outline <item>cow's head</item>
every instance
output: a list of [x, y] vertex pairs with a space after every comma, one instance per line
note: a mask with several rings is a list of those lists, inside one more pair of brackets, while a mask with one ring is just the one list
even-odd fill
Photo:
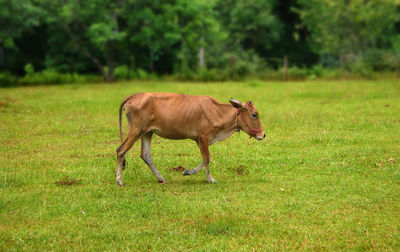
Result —
[[242, 103], [239, 101], [232, 98], [231, 97], [230, 102], [237, 110], [237, 124], [240, 129], [244, 131], [252, 137], [254, 137], [258, 140], [261, 140], [265, 138], [265, 134], [261, 124], [259, 120], [259, 115], [257, 110], [253, 103], [250, 101], [246, 103]]

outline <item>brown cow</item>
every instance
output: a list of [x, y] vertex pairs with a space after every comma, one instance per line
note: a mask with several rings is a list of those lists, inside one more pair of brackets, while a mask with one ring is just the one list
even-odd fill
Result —
[[[120, 135], [122, 144], [117, 149], [117, 173], [116, 180], [119, 185], [123, 187], [122, 176], [122, 172], [125, 166], [125, 154], [140, 137], [141, 141], [141, 157], [150, 168], [160, 183], [164, 183], [165, 180], [156, 168], [151, 158], [150, 147], [153, 133], [168, 139], [191, 139], [196, 141], [199, 147], [202, 157], [202, 163], [192, 170], [186, 170], [183, 175], [192, 175], [198, 173], [204, 165], [206, 172], [206, 177], [208, 182], [213, 183], [217, 182], [211, 176], [209, 168], [210, 156], [208, 147], [217, 141], [222, 141], [237, 131], [242, 130], [258, 140], [264, 139], [265, 135], [259, 120], [257, 109], [252, 102], [242, 103], [233, 99], [230, 100], [230, 104], [224, 104], [209, 96], [197, 96], [167, 93], [139, 93], [128, 97], [121, 104], [119, 110], [119, 117]], [[121, 126], [121, 115], [124, 105], [129, 127], [126, 139], [123, 141]]]

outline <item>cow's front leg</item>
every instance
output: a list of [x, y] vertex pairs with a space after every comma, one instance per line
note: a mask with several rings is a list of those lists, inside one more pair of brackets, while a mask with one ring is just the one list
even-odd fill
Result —
[[209, 167], [210, 159], [209, 147], [208, 140], [206, 139], [200, 140], [199, 138], [199, 146], [202, 156], [203, 161], [202, 164], [204, 165], [206, 172], [206, 180], [211, 183], [216, 183], [216, 181], [212, 178]]
[[187, 175], [192, 175], [196, 174], [200, 171], [203, 166], [203, 163], [202, 163], [195, 168], [190, 170], [186, 170], [183, 174], [184, 176]]

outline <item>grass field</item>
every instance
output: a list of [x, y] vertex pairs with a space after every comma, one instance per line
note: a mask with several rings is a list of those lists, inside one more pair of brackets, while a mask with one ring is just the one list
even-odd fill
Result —
[[[81, 251], [120, 250], [195, 250], [199, 251], [242, 250], [366, 250], [400, 250], [400, 81], [395, 80], [375, 81], [352, 81], [273, 83], [255, 82], [202, 84], [198, 83], [139, 82], [108, 84], [67, 85], [46, 87], [1, 88], [0, 93], [0, 250], [77, 250]], [[118, 106], [127, 95], [144, 91], [207, 94], [227, 103], [230, 97], [243, 101], [252, 100], [258, 108], [268, 141], [258, 141], [251, 139], [243, 132], [213, 145], [210, 149], [212, 156], [210, 167], [217, 184], [207, 184], [204, 171], [194, 176], [184, 176], [172, 168], [182, 165], [190, 170], [200, 163], [200, 155], [196, 144], [191, 140], [173, 141], [154, 136], [152, 148], [153, 161], [166, 180], [166, 184], [160, 185], [150, 170], [140, 158], [139, 142], [127, 155], [128, 164], [123, 176], [126, 187], [118, 187], [115, 182], [116, 162], [115, 150], [119, 144], [118, 129]], [[68, 179], [75, 179], [75, 183], [68, 185]]]

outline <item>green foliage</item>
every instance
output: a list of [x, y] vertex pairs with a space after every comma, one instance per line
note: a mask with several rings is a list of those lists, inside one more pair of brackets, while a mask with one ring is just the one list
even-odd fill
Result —
[[[288, 78], [292, 80], [304, 80], [308, 78], [310, 74], [309, 73], [308, 69], [304, 68], [301, 68], [294, 66], [288, 69]], [[284, 71], [282, 70], [281, 70], [282, 72]]]
[[316, 77], [321, 77], [323, 74], [325, 69], [324, 68], [322, 65], [314, 65], [310, 70], [310, 78], [313, 79], [318, 78]]
[[283, 76], [282, 71], [272, 69], [266, 68], [268, 69], [264, 69], [259, 75], [259, 78], [262, 80], [283, 80]]
[[218, 1], [216, 7], [219, 20], [226, 28], [229, 34], [229, 42], [238, 46], [242, 46], [245, 50], [251, 49], [261, 51], [270, 48], [274, 41], [278, 40], [282, 26], [281, 22], [272, 12], [276, 2], [275, 0], [230, 0], [228, 1]]
[[42, 9], [35, 6], [31, 0], [20, 0], [16, 1], [10, 0], [0, 0], [0, 46], [5, 46], [3, 47], [10, 48], [15, 47], [14, 39], [20, 36], [25, 31], [31, 28], [40, 24], [40, 18], [43, 14]]
[[382, 71], [387, 70], [392, 71], [396, 71], [400, 70], [400, 53], [397, 53], [391, 50], [375, 49], [370, 49], [372, 50], [368, 50], [365, 54], [364, 61], [366, 65], [370, 66], [372, 72], [373, 71]]
[[398, 11], [399, 3], [397, 0], [376, 0], [372, 1], [352, 0], [348, 1], [344, 0], [333, 1], [329, 0], [298, 0], [302, 8], [296, 9], [301, 16], [303, 24], [313, 33], [311, 37], [315, 50], [321, 54], [325, 53], [333, 55], [341, 59], [342, 67], [353, 68], [354, 65], [356, 73], [362, 68], [365, 70], [373, 66], [363, 66], [364, 56], [368, 50], [378, 48], [389, 48], [392, 37], [397, 33], [394, 26], [399, 19]]
[[398, 56], [400, 53], [400, 34], [397, 34], [391, 38], [391, 42], [393, 47], [393, 49]]
[[[123, 10], [122, 2], [112, 2], [103, 0], [93, 1], [83, 1], [73, 0], [59, 4], [49, 0], [40, 0], [39, 2], [43, 9], [47, 10], [47, 20], [50, 25], [62, 27], [65, 33], [77, 51], [78, 51], [90, 60], [95, 65], [106, 80], [110, 81], [114, 79], [113, 73], [115, 62], [115, 52], [126, 36], [126, 31], [120, 31], [118, 20], [120, 14]], [[108, 71], [104, 71], [104, 64], [108, 67]], [[96, 54], [103, 55], [100, 57]]]
[[[399, 143], [400, 93], [399, 80], [360, 81], [316, 81], [301, 82], [270, 82], [254, 81], [221, 83], [131, 82], [108, 84], [95, 84], [6, 88], [0, 88], [0, 251], [100, 251], [107, 250], [130, 251], [298, 251], [400, 251], [400, 160]], [[232, 97], [243, 101], [252, 100], [257, 107], [268, 140], [257, 141], [242, 132], [212, 145], [210, 169], [218, 184], [207, 184], [204, 171], [192, 176], [184, 176], [172, 168], [180, 166], [190, 169], [198, 165], [201, 159], [197, 144], [191, 140], [167, 140], [154, 135], [152, 145], [152, 159], [168, 183], [160, 186], [151, 171], [140, 158], [140, 140], [127, 154], [127, 166], [123, 174], [125, 187], [118, 187], [115, 182], [115, 150], [120, 143], [118, 132], [118, 106], [125, 97], [144, 90], [154, 92], [172, 92], [199, 95], [210, 95], [225, 103]], [[69, 185], [67, 181], [81, 181]]]
[[30, 63], [29, 63], [25, 65], [24, 69], [25, 73], [28, 77], [33, 75], [35, 71], [33, 65]]
[[283, 56], [287, 56], [294, 76], [305, 76], [306, 68], [313, 69], [312, 78], [317, 78], [323, 70], [315, 70], [312, 65], [321, 65], [326, 68], [340, 68], [340, 72], [368, 76], [374, 72], [399, 71], [400, 46], [399, 23], [399, 0], [373, 0], [369, 1], [355, 0], [287, 0], [283, 1], [271, 0], [173, 0], [157, 1], [135, 0], [85, 0], [56, 1], [50, 0], [0, 0], [0, 69], [18, 76], [25, 75], [24, 66], [29, 62], [38, 73], [50, 69], [63, 74], [101, 74], [106, 81], [117, 79], [152, 79], [168, 75], [177, 76], [181, 79], [193, 79], [212, 80], [229, 79], [240, 80], [249, 76], [256, 77], [276, 74], [268, 68], [281, 69]]
[[145, 70], [139, 68], [138, 70], [137, 68], [137, 78], [140, 79], [146, 79], [150, 76], [149, 75]]
[[38, 72], [32, 72], [27, 74], [23, 77], [16, 79], [11, 83], [14, 85], [36, 85], [40, 84], [47, 85], [71, 83], [98, 82], [101, 81], [101, 77], [94, 75], [87, 75], [89, 74], [84, 75], [73, 73], [60, 73], [53, 69], [49, 69]]
[[371, 66], [367, 64], [363, 61], [359, 59], [352, 64], [351, 72], [356, 74], [359, 75], [369, 78], [373, 77], [372, 76], [373, 71]]
[[116, 67], [114, 73], [115, 79], [124, 80], [130, 79], [131, 77], [131, 75], [128, 66], [124, 65]]
[[14, 83], [15, 81], [15, 76], [14, 78], [10, 72], [0, 72], [0, 86], [10, 86], [16, 84]]
[[207, 82], [212, 81], [217, 81], [226, 80], [228, 79], [227, 76], [220, 72], [222, 72], [215, 69], [208, 70], [204, 69], [200, 69], [196, 74], [196, 76], [192, 79], [199, 81], [203, 81]]

